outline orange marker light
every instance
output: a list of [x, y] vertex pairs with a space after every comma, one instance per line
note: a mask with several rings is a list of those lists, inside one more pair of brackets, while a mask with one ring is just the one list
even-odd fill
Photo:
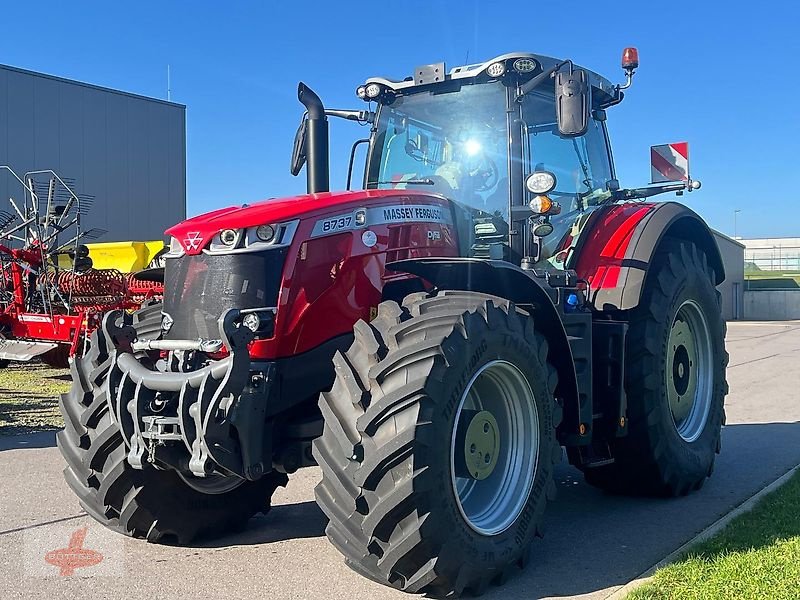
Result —
[[633, 47], [628, 47], [624, 49], [622, 56], [622, 68], [628, 70], [632, 70], [638, 68], [639, 64], [639, 59], [638, 52], [637, 48]]
[[536, 214], [546, 214], [550, 211], [553, 206], [553, 202], [548, 196], [544, 195], [537, 195], [529, 202], [529, 206], [532, 212]]

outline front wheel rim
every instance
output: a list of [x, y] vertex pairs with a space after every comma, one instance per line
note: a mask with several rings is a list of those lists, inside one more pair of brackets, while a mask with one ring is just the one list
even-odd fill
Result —
[[187, 486], [198, 492], [208, 495], [215, 495], [224, 494], [233, 491], [243, 484], [245, 480], [236, 476], [226, 476], [215, 473], [210, 474], [205, 477], [198, 477], [177, 471], [179, 476]]
[[669, 405], [673, 423], [680, 437], [690, 443], [698, 439], [704, 430], [711, 410], [713, 391], [713, 353], [709, 326], [701, 307], [693, 300], [686, 300], [680, 306], [671, 326], [667, 350], [667, 386]]
[[[470, 528], [482, 535], [496, 535], [508, 529], [518, 518], [526, 506], [537, 471], [540, 441], [539, 421], [536, 400], [527, 379], [517, 367], [506, 361], [496, 360], [483, 365], [473, 376], [466, 387], [456, 413], [451, 442], [450, 462], [452, 486], [459, 511]], [[465, 476], [463, 470], [457, 469], [458, 453], [468, 454], [482, 446], [466, 440], [464, 428], [475, 430], [474, 422], [467, 423], [463, 417], [474, 413], [474, 419], [480, 419], [489, 441], [483, 445], [483, 449], [491, 448], [498, 453], [486, 460], [486, 471]], [[491, 431], [496, 428], [496, 440]]]

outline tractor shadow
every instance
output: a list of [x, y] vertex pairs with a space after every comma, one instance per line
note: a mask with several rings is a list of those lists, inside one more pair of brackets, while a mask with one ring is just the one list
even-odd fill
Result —
[[196, 546], [205, 548], [219, 548], [234, 545], [259, 545], [298, 539], [324, 537], [327, 519], [314, 500], [297, 503], [273, 506], [267, 515], [260, 515], [250, 520], [245, 530], [223, 538], [214, 540], [205, 540]]
[[32, 449], [51, 448], [56, 446], [56, 433], [61, 429], [54, 427], [45, 425], [40, 427], [0, 428], [0, 452], [8, 450]]
[[[723, 432], [723, 451], [717, 458], [714, 473], [701, 490], [685, 497], [669, 498], [626, 497], [605, 493], [587, 485], [578, 471], [564, 464], [556, 470], [559, 496], [548, 508], [545, 524], [545, 538], [534, 542], [530, 565], [501, 588], [490, 588], [483, 598], [524, 599], [586, 595], [591, 598], [604, 598], [642, 573], [760, 490], [800, 463], [800, 422], [728, 425]], [[721, 551], [741, 550], [735, 543]]]
[[[685, 497], [669, 499], [615, 496], [588, 486], [578, 471], [563, 463], [555, 470], [559, 496], [548, 508], [545, 523], [545, 538], [534, 542], [530, 565], [522, 572], [518, 572], [502, 588], [490, 587], [483, 598], [511, 600], [583, 595], [587, 598], [604, 598], [682, 545], [719, 518], [800, 463], [800, 422], [727, 425], [723, 432], [723, 453], [718, 456], [714, 474], [700, 491]], [[299, 495], [303, 501], [275, 506], [267, 515], [251, 519], [246, 529], [215, 540], [207, 540], [192, 546], [209, 549], [236, 546], [264, 545], [316, 538], [323, 544], [326, 518], [313, 500], [311, 488], [316, 478], [310, 471]], [[0, 449], [48, 447], [54, 445], [54, 431], [35, 434], [0, 437]], [[289, 570], [293, 565], [280, 563], [272, 568]], [[738, 549], [735, 542], [721, 551]]]
[[[530, 565], [522, 572], [518, 572], [504, 587], [490, 587], [482, 598], [507, 600], [579, 596], [604, 598], [668, 555], [715, 521], [800, 462], [800, 422], [729, 425], [723, 430], [723, 453], [718, 456], [714, 474], [700, 491], [685, 497], [669, 499], [612, 495], [588, 486], [577, 470], [564, 463], [556, 469], [559, 496], [548, 508], [545, 524], [545, 538], [534, 542]], [[313, 500], [275, 506], [268, 515], [252, 519], [246, 530], [219, 539], [198, 544], [202, 548], [278, 543], [301, 539], [324, 537], [326, 518]]]

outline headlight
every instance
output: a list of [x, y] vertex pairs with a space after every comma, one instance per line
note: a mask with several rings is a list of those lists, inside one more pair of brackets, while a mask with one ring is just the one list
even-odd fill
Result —
[[244, 316], [242, 320], [242, 324], [249, 329], [254, 332], [258, 331], [261, 325], [261, 320], [257, 313], [248, 313]]
[[495, 78], [502, 77], [506, 70], [505, 64], [502, 62], [496, 62], [489, 65], [486, 71], [489, 76]]
[[362, 85], [357, 88], [356, 93], [357, 97], [363, 100], [366, 99], [366, 87]]
[[529, 175], [526, 180], [526, 187], [531, 193], [538, 194], [546, 194], [554, 189], [556, 185], [556, 178], [554, 174], [548, 171], [538, 171]]
[[275, 235], [275, 228], [271, 225], [260, 225], [256, 230], [256, 235], [259, 240], [263, 242], [270, 242], [274, 239]]
[[369, 83], [365, 88], [365, 93], [368, 98], [373, 99], [379, 96], [381, 92], [381, 86], [375, 83]]
[[534, 71], [536, 67], [536, 63], [533, 59], [529, 58], [520, 58], [514, 61], [513, 66], [514, 70], [520, 73], [528, 73]]
[[226, 229], [220, 232], [220, 240], [224, 245], [229, 246], [233, 246], [235, 243], [237, 238], [237, 234], [235, 230], [230, 229]]
[[554, 229], [553, 225], [549, 222], [543, 222], [545, 223], [540, 223], [534, 226], [532, 231], [535, 237], [545, 237], [551, 234]]

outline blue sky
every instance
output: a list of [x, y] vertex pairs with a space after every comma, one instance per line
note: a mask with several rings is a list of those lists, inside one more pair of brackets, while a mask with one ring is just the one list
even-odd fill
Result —
[[[650, 144], [684, 140], [690, 141], [693, 176], [703, 182], [703, 189], [683, 198], [715, 228], [733, 234], [733, 209], [739, 209], [739, 236], [800, 236], [800, 125], [798, 64], [800, 60], [800, 5], [792, 2], [610, 2], [594, 4], [532, 1], [481, 2], [477, 0], [417, 2], [397, 0], [370, 3], [274, 2], [39, 2], [34, 9], [20, 1], [4, 5], [0, 58], [2, 63], [165, 99], [167, 64], [171, 65], [172, 99], [187, 105], [188, 210], [191, 215], [224, 205], [303, 192], [305, 177], [292, 178], [288, 171], [289, 152], [301, 109], [295, 97], [298, 79], [312, 86], [331, 108], [363, 107], [354, 95], [355, 87], [372, 74], [403, 78], [417, 65], [444, 60], [450, 66], [484, 60], [508, 51], [526, 51], [569, 58], [616, 81], [623, 79], [618, 59], [624, 45], [638, 46], [642, 65], [624, 102], [608, 112], [618, 174], [624, 187], [648, 183]], [[350, 143], [364, 132], [352, 122], [332, 121], [332, 184], [343, 188]]]

